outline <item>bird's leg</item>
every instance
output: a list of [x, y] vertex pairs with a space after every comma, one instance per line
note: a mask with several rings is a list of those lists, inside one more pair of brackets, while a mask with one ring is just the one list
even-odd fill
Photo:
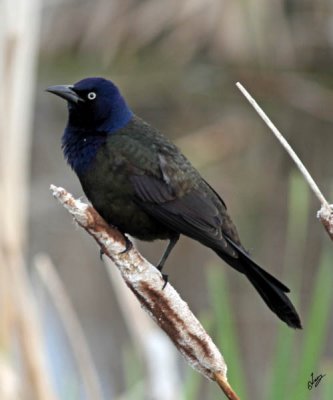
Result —
[[[178, 234], [176, 234], [170, 238], [168, 245], [159, 262], [157, 266], [155, 267], [160, 271], [162, 271], [164, 264], [171, 252], [174, 247], [178, 241], [180, 235]], [[166, 274], [162, 274], [163, 280], [164, 280], [164, 284], [162, 290], [164, 289], [168, 281], [168, 275]]]
[[171, 252], [174, 247], [178, 241], [180, 235], [178, 234], [176, 234], [170, 238], [168, 245], [159, 262], [156, 268], [160, 271], [162, 271], [164, 264]]

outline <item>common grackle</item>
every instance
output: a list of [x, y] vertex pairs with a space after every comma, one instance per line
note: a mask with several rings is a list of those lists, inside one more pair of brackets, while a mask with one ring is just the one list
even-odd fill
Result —
[[229, 265], [246, 276], [258, 292], [266, 304], [280, 319], [293, 328], [301, 328], [300, 318], [286, 294], [290, 291], [287, 287], [253, 261], [242, 246], [236, 228], [228, 214], [225, 203], [219, 195], [200, 175], [178, 148], [157, 130], [135, 115], [126, 103], [117, 87], [110, 81], [103, 78], [86, 78], [72, 85], [51, 86], [46, 90], [67, 100], [69, 113], [68, 121], [62, 139], [62, 147], [68, 163], [76, 173], [88, 198], [96, 209], [107, 222], [115, 226], [121, 231], [142, 240], [168, 239], [169, 243], [157, 267], [160, 271], [181, 234], [196, 240], [215, 251]]

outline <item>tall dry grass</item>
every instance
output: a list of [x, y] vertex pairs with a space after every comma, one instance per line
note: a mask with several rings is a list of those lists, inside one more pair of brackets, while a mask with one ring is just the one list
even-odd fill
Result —
[[323, 49], [332, 45], [331, 20], [332, 3], [328, 0], [308, 1], [279, 1], [269, 2], [261, 0], [232, 1], [210, 0], [157, 1], [153, 0], [112, 0], [84, 1], [74, 0], [69, 2], [50, 2], [46, 10], [47, 19], [44, 28], [42, 47], [46, 53], [55, 53], [66, 51], [93, 52], [99, 56], [100, 61], [108, 64], [120, 54], [134, 54], [143, 49], [154, 48], [162, 53], [171, 55], [175, 61], [186, 62], [205, 53], [210, 59], [237, 64], [251, 63], [260, 66], [289, 67], [310, 65], [321, 61]]
[[55, 398], [48, 376], [44, 354], [42, 336], [37, 316], [25, 259], [27, 236], [27, 206], [29, 191], [29, 164], [33, 103], [41, 8], [40, 0], [27, 1], [16, 0], [0, 2], [2, 20], [0, 35], [0, 79], [1, 83], [0, 102], [0, 169], [1, 181], [0, 207], [2, 211], [2, 218], [0, 238], [0, 275], [0, 332], [1, 344], [0, 397], [5, 400], [22, 398], [42, 400]]

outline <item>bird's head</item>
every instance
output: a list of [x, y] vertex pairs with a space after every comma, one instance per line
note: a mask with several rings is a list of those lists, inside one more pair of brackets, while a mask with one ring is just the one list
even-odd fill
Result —
[[133, 114], [115, 84], [108, 80], [98, 77], [94, 77], [84, 79], [72, 85], [60, 85], [48, 87], [46, 90], [66, 100], [67, 100], [69, 113], [69, 125], [74, 128], [96, 131], [112, 132], [125, 126], [129, 121]]

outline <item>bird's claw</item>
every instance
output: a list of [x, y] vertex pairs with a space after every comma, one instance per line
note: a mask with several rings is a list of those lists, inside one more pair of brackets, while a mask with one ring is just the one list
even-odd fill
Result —
[[[119, 253], [120, 255], [125, 253], [132, 249], [133, 245], [131, 241], [125, 235], [125, 249]], [[100, 260], [103, 260], [103, 255], [105, 255], [105, 251], [102, 249], [101, 248], [99, 254]]]
[[162, 276], [164, 283], [162, 289], [163, 290], [164, 290], [168, 282], [168, 275], [166, 274], [162, 274]]
[[119, 253], [120, 255], [126, 253], [132, 249], [133, 245], [131, 241], [130, 241], [126, 235], [124, 235], [125, 239], [125, 249]]

